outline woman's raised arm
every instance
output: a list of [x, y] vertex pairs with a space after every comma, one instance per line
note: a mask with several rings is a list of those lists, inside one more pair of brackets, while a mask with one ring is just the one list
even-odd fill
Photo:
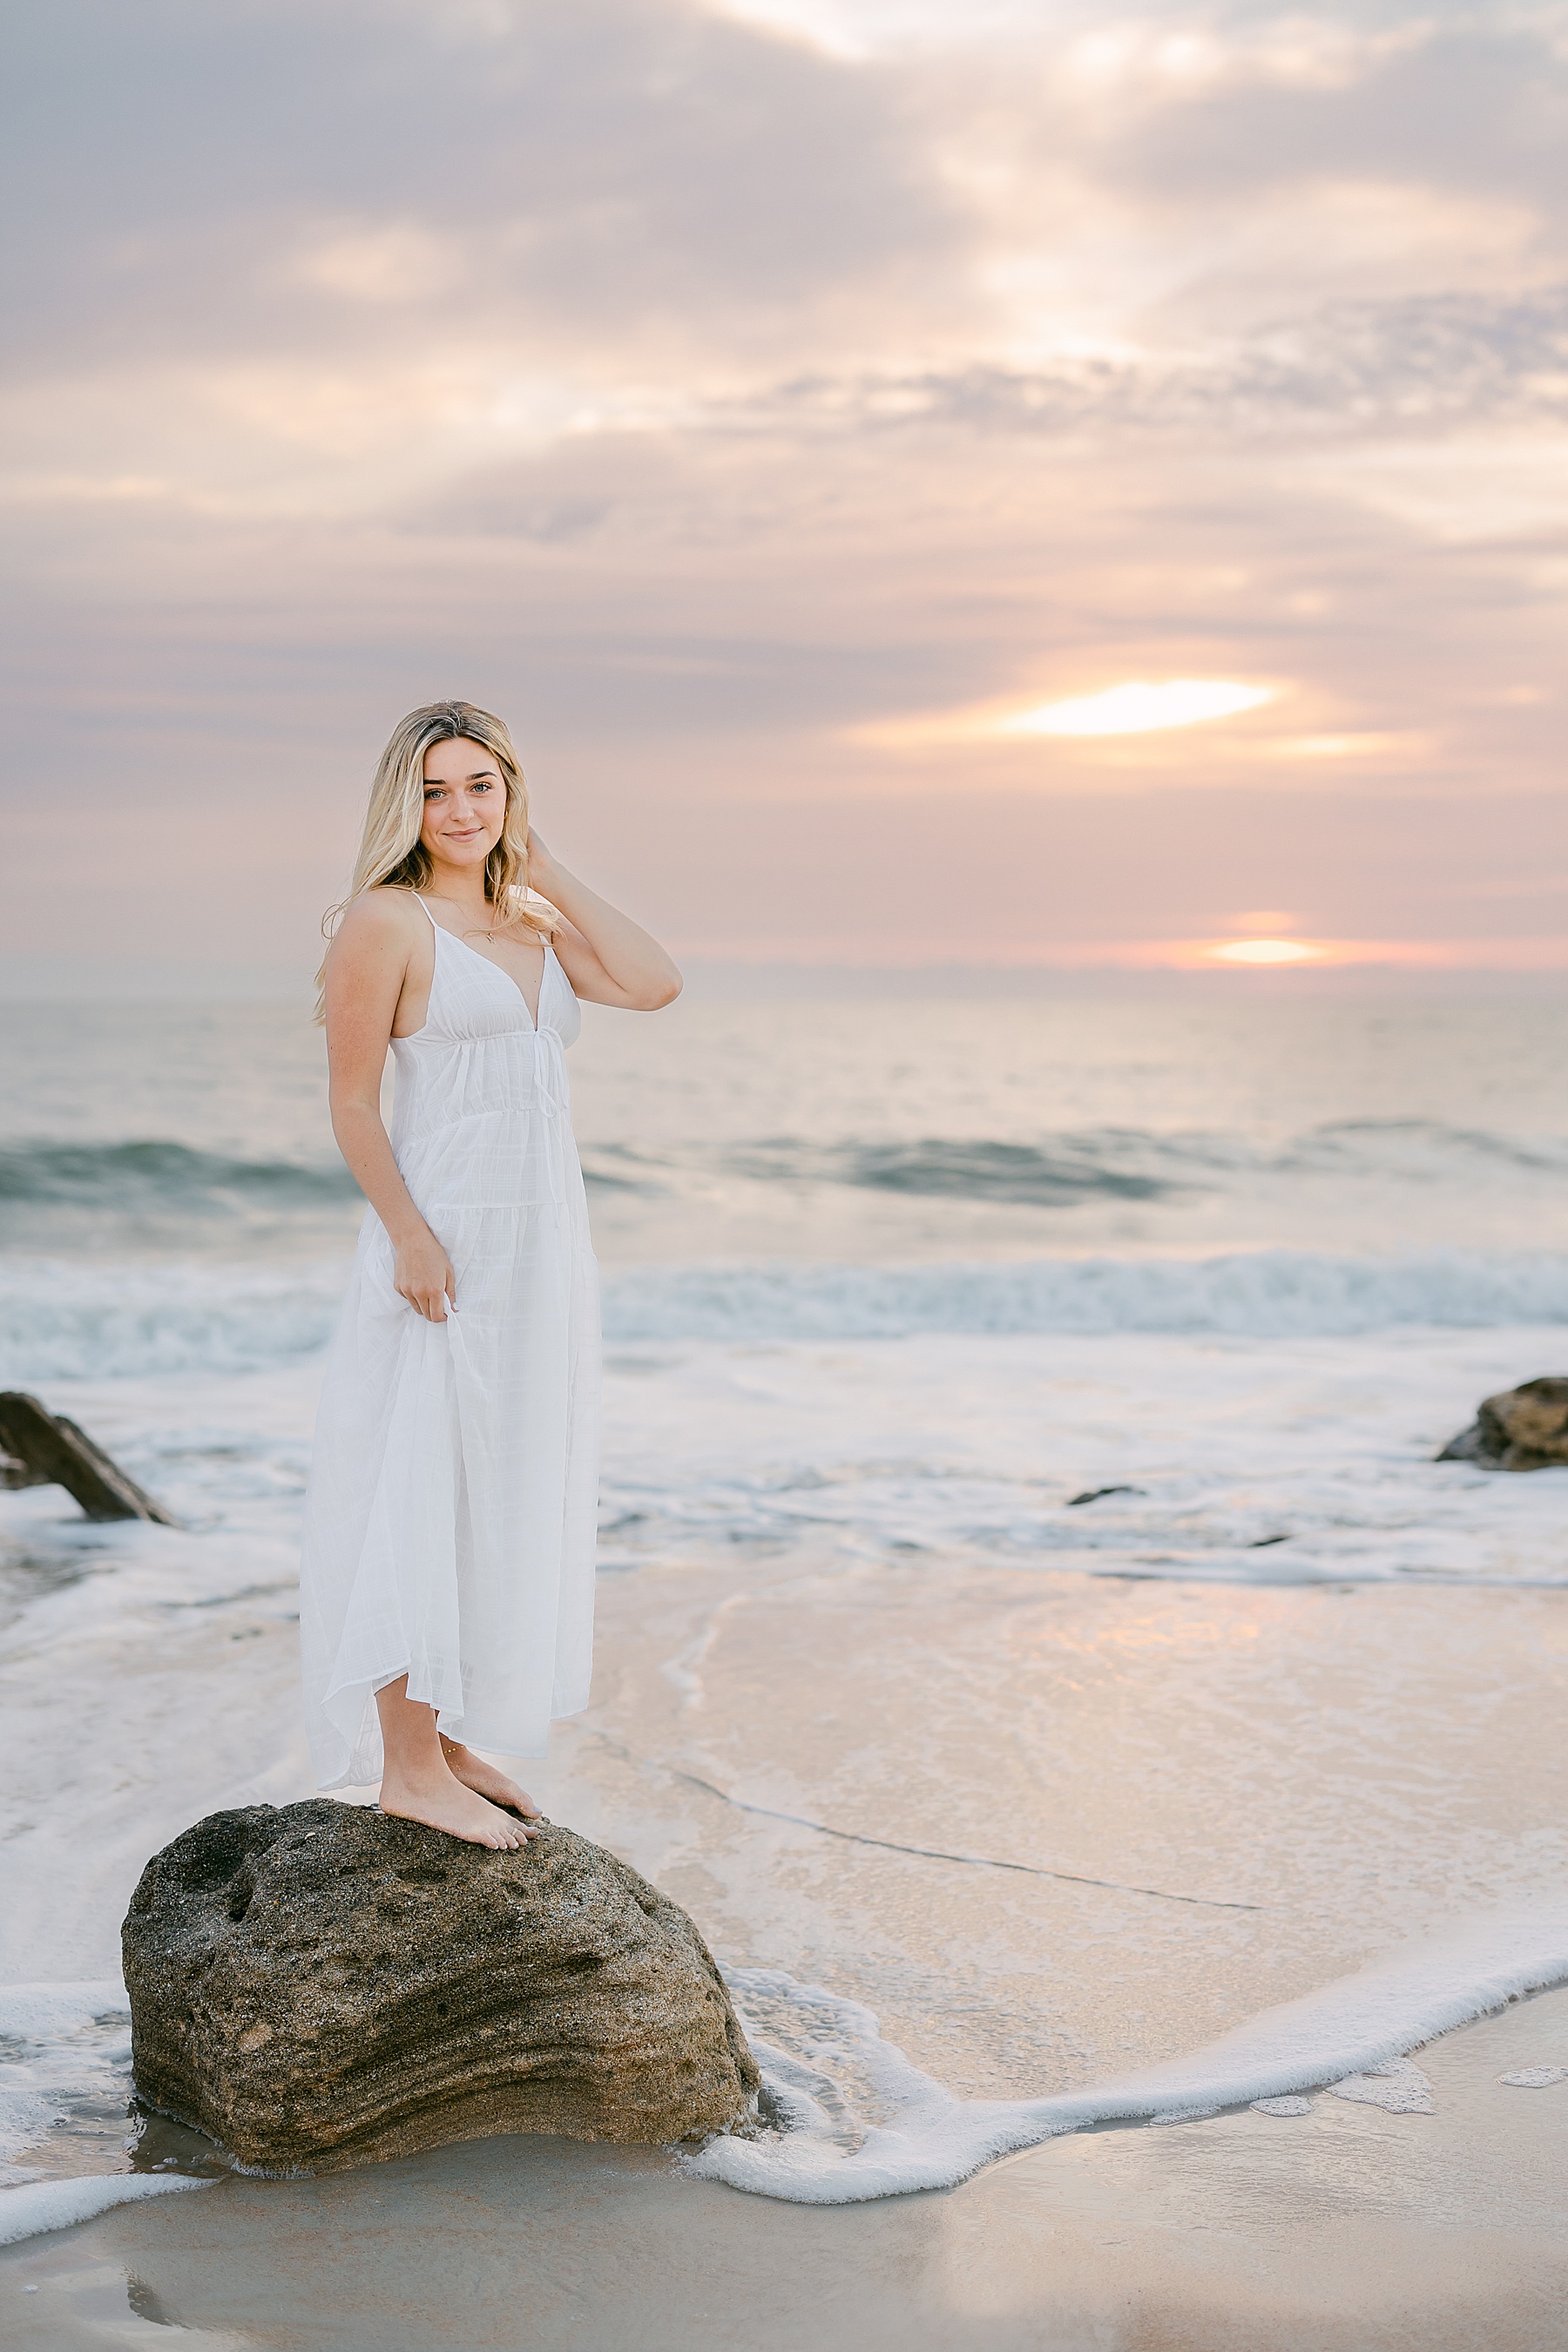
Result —
[[681, 992], [682, 976], [671, 959], [649, 934], [592, 891], [554, 860], [536, 832], [530, 831], [528, 858], [530, 885], [556, 907], [565, 919], [552, 942], [575, 994], [581, 999], [625, 1009], [653, 1011], [669, 1003]]

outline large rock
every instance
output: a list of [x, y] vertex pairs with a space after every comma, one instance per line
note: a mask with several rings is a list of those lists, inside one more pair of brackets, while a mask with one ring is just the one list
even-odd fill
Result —
[[687, 1915], [625, 1864], [572, 1832], [551, 1825], [517, 1853], [495, 1853], [365, 1808], [324, 1800], [213, 1814], [148, 1863], [121, 1931], [137, 2093], [144, 2104], [204, 2130], [246, 2168], [269, 2173], [337, 2170], [459, 2139], [524, 2131], [654, 2145], [712, 2132], [745, 2116], [759, 2074], [710, 1953]]
[[1470, 1461], [1489, 1469], [1524, 1471], [1568, 1464], [1568, 1378], [1541, 1377], [1484, 1401], [1478, 1409], [1476, 1422], [1445, 1445], [1436, 1459]]

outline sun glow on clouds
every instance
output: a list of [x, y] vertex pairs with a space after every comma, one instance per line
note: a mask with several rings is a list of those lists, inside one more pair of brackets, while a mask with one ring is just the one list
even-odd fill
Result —
[[1364, 731], [1305, 736], [1284, 739], [1270, 746], [1275, 758], [1312, 760], [1353, 758], [1369, 759], [1390, 755], [1428, 754], [1435, 745], [1431, 734], [1406, 730], [1403, 731]]
[[1182, 679], [1161, 682], [1129, 681], [1091, 695], [1046, 704], [996, 722], [992, 731], [1001, 736], [1083, 737], [1138, 734], [1224, 719], [1263, 705], [1273, 698], [1273, 689], [1222, 680]]
[[882, 53], [969, 45], [980, 38], [1037, 30], [1037, 0], [968, 0], [964, 7], [955, 7], [952, 0], [708, 0], [714, 13], [816, 46], [828, 55], [858, 62]]
[[1277, 689], [1226, 680], [1187, 678], [1161, 681], [1126, 681], [1089, 695], [1064, 698], [1020, 709], [994, 705], [879, 723], [855, 730], [854, 740], [879, 749], [917, 749], [963, 743], [1007, 743], [1046, 739], [1087, 739], [1141, 735], [1217, 721], [1260, 707], [1275, 698]]

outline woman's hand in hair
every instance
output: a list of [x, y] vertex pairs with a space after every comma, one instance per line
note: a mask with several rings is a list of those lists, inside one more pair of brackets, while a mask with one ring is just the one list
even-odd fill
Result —
[[456, 1275], [445, 1250], [427, 1228], [396, 1244], [394, 1282], [396, 1291], [425, 1318], [437, 1323], [447, 1319], [448, 1303], [456, 1309]]
[[544, 842], [537, 831], [530, 826], [527, 853], [529, 888], [553, 902], [548, 883], [555, 872], [554, 862]]

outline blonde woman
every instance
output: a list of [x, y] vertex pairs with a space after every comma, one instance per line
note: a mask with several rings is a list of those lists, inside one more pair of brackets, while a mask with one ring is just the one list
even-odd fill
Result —
[[[352, 891], [321, 971], [334, 1135], [369, 1202], [347, 1299], [328, 1361], [305, 1507], [301, 1622], [307, 1729], [321, 1789], [381, 1782], [381, 1809], [494, 1849], [518, 1848], [537, 1811], [526, 1792], [478, 1750], [519, 1759], [544, 1755], [549, 1723], [586, 1705], [590, 1673], [597, 1459], [598, 1297], [584, 1189], [570, 1123], [563, 1054], [581, 1024], [577, 1000], [650, 1011], [676, 997], [681, 976], [654, 940], [559, 866], [530, 827], [525, 783], [505, 725], [470, 705], [450, 701], [415, 710], [396, 727], [377, 768]], [[390, 1135], [379, 1106], [389, 1045], [396, 1072]]]

